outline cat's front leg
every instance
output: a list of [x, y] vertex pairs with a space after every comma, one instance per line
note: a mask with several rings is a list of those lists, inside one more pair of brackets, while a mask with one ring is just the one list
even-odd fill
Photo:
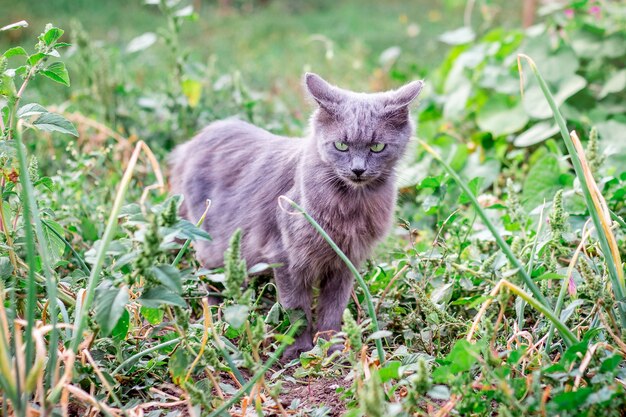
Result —
[[313, 348], [312, 328], [312, 313], [311, 309], [312, 299], [312, 289], [311, 284], [312, 280], [307, 277], [304, 272], [300, 273], [290, 269], [287, 265], [274, 269], [276, 283], [278, 288], [280, 304], [286, 309], [298, 309], [303, 311], [307, 322], [305, 328], [301, 330], [294, 343], [288, 347], [283, 354], [283, 360], [287, 361], [299, 357], [300, 353], [308, 351]]
[[[333, 337], [335, 333], [341, 330], [343, 313], [348, 303], [353, 286], [354, 280], [350, 272], [347, 268], [341, 268], [340, 270], [334, 271], [325, 275], [321, 281], [320, 286], [320, 292], [317, 305], [317, 335], [327, 340]], [[343, 345], [338, 344], [331, 347], [328, 353], [343, 349]]]

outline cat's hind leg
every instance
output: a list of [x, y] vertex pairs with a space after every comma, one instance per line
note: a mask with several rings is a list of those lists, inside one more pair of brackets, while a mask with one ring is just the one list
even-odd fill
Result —
[[283, 360], [287, 361], [298, 357], [300, 353], [308, 351], [313, 348], [312, 328], [312, 313], [311, 309], [312, 301], [312, 284], [313, 280], [309, 278], [306, 271], [292, 271], [287, 265], [274, 269], [276, 283], [278, 288], [280, 304], [286, 309], [301, 310], [304, 314], [307, 322], [304, 330], [301, 330], [294, 343], [287, 348], [283, 354]]

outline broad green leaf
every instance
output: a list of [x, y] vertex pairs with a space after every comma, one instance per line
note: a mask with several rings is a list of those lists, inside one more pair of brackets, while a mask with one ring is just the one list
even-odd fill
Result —
[[65, 244], [62, 239], [53, 232], [50, 228], [54, 229], [59, 235], [64, 236], [65, 232], [62, 226], [56, 222], [52, 220], [47, 220], [46, 225], [43, 229], [43, 231], [48, 249], [49, 252], [55, 261], [59, 260], [62, 256], [65, 250]]
[[107, 337], [116, 326], [122, 315], [129, 300], [128, 286], [124, 285], [119, 288], [110, 286], [107, 282], [107, 285], [102, 285], [96, 290], [95, 311], [95, 320], [99, 325], [103, 336]]
[[536, 124], [529, 129], [517, 136], [514, 141], [514, 145], [518, 147], [525, 147], [532, 146], [538, 143], [540, 143], [555, 135], [559, 131], [559, 127], [550, 122], [541, 122]]
[[49, 112], [44, 107], [37, 103], [30, 103], [26, 104], [19, 109], [16, 114], [18, 118], [24, 118], [35, 115], [44, 114]]
[[162, 309], [158, 308], [152, 308], [143, 306], [139, 309], [142, 315], [149, 323], [153, 325], [157, 325], [161, 323], [164, 317], [164, 313]]
[[69, 75], [64, 63], [60, 62], [54, 62], [48, 66], [48, 67], [41, 71], [41, 74], [52, 80], [62, 84], [69, 87], [70, 83]]
[[43, 41], [49, 46], [53, 44], [55, 42], [63, 35], [64, 31], [64, 30], [61, 29], [56, 27], [51, 27], [53, 28], [48, 29], [43, 36]]
[[3, 56], [7, 58], [15, 56], [22, 56], [20, 55], [26, 56], [28, 55], [24, 48], [17, 46], [19, 47], [14, 47], [9, 49], [5, 52], [4, 52]]
[[162, 285], [179, 294], [182, 292], [182, 287], [180, 273], [178, 269], [170, 265], [164, 264], [152, 267], [151, 270], [155, 277]]
[[124, 309], [121, 316], [112, 330], [111, 333], [112, 338], [120, 341], [125, 339], [129, 329], [130, 325], [130, 315], [128, 310]]
[[30, 56], [29, 57], [27, 61], [29, 65], [34, 66], [40, 62], [45, 56], [46, 58], [46, 54], [39, 52], [41, 53], [36, 53]]
[[170, 357], [168, 364], [169, 371], [171, 376], [174, 383], [181, 384], [188, 371], [188, 367], [190, 364], [191, 360], [184, 348], [178, 348]]
[[146, 49], [154, 44], [157, 40], [157, 35], [152, 32], [147, 32], [134, 38], [130, 41], [126, 48], [126, 52], [129, 53], [139, 52], [140, 51]]
[[186, 307], [187, 305], [184, 299], [179, 295], [173, 292], [168, 288], [162, 286], [146, 289], [138, 300], [143, 306], [154, 308], [158, 308], [162, 305], [173, 305], [181, 307]]
[[11, 24], [5, 26], [0, 28], [0, 32], [5, 31], [28, 27], [28, 23], [24, 20]]
[[479, 348], [477, 344], [472, 344], [465, 339], [457, 341], [446, 358], [444, 359], [450, 363], [450, 370], [454, 373], [465, 372], [470, 370], [473, 365], [477, 362], [479, 355]]
[[511, 102], [506, 96], [500, 95], [496, 95], [489, 98], [485, 105], [478, 111], [476, 121], [479, 128], [484, 131], [489, 132], [495, 137], [498, 137], [516, 132], [523, 128], [528, 123], [529, 119], [520, 101]]
[[383, 383], [387, 382], [393, 379], [399, 379], [400, 377], [399, 370], [402, 364], [400, 361], [390, 361], [385, 364], [386, 365], [379, 370], [379, 375]]
[[523, 204], [526, 208], [531, 209], [543, 203], [544, 199], [547, 201], [551, 201], [554, 195], [562, 186], [560, 181], [561, 173], [558, 158], [553, 154], [546, 154], [532, 165], [524, 182], [522, 194], [522, 200]]
[[52, 132], [54, 131], [73, 135], [74, 136], [78, 136], [78, 133], [72, 123], [59, 114], [53, 113], [43, 113], [37, 120], [32, 123], [37, 128], [41, 130]]
[[236, 304], [236, 305], [229, 306], [224, 309], [224, 320], [234, 328], [237, 329], [241, 328], [245, 323], [248, 318], [249, 307], [245, 305]]

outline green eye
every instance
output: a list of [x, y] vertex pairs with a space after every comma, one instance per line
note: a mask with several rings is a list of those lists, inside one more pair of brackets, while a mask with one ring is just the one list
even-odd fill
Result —
[[337, 150], [344, 152], [348, 150], [348, 146], [346, 143], [339, 141], [335, 142], [334, 141], [334, 145]]
[[381, 152], [385, 147], [386, 145], [382, 143], [374, 143], [374, 144], [370, 146], [370, 150], [375, 153]]

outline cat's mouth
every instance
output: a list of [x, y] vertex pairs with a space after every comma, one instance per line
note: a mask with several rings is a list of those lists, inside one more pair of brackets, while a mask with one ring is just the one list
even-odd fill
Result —
[[366, 185], [371, 182], [373, 178], [355, 177], [350, 176], [346, 178], [346, 182], [355, 187], [361, 187]]

